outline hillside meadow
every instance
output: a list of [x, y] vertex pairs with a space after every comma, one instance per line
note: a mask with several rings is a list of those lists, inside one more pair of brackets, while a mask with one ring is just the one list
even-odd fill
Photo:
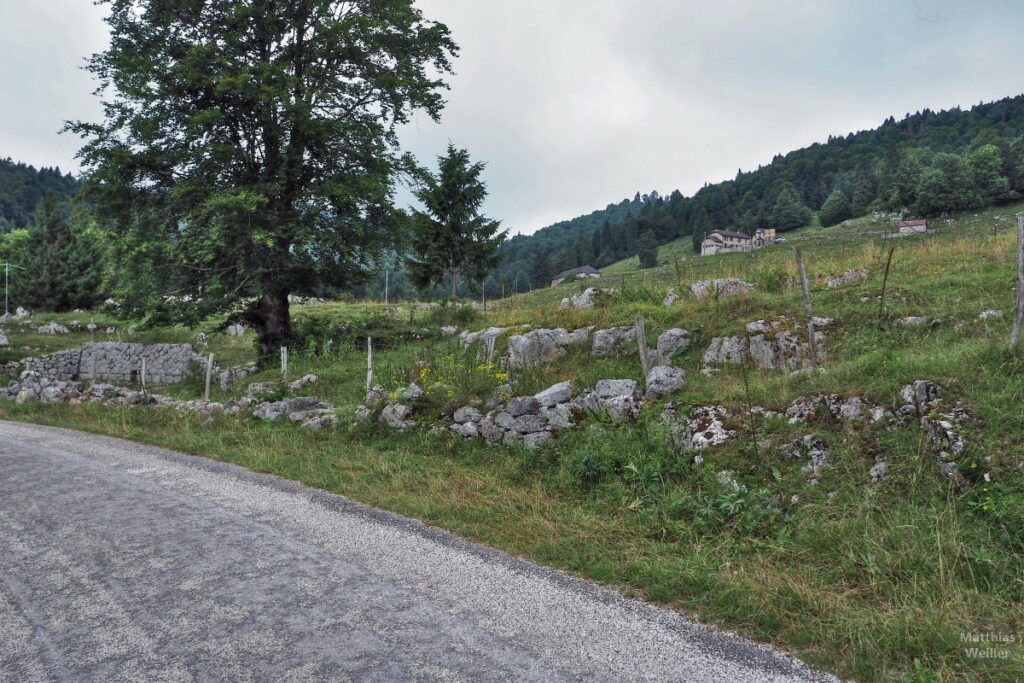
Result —
[[[830, 228], [809, 228], [787, 234], [787, 241], [752, 254], [694, 257], [687, 239], [661, 247], [658, 267], [640, 272], [628, 260], [612, 265], [601, 280], [571, 283], [489, 303], [486, 312], [462, 307], [333, 303], [294, 307], [299, 343], [290, 349], [290, 376], [317, 373], [320, 381], [305, 390], [333, 404], [343, 418], [335, 428], [306, 433], [289, 424], [259, 422], [246, 414], [205, 420], [192, 413], [99, 405], [0, 404], [0, 416], [104, 433], [232, 462], [385, 508], [779, 646], [813, 664], [862, 681], [1010, 681], [1024, 679], [1024, 654], [1020, 642], [1024, 576], [1024, 350], [1007, 347], [1013, 307], [1014, 206], [958, 216], [923, 236], [887, 240], [887, 225], [863, 218]], [[427, 431], [466, 404], [481, 404], [506, 380], [522, 396], [567, 379], [584, 388], [603, 378], [643, 379], [636, 355], [593, 359], [585, 346], [542, 368], [515, 372], [483, 364], [454, 338], [440, 336], [440, 326], [523, 328], [627, 325], [642, 313], [650, 344], [666, 329], [680, 326], [691, 332], [692, 346], [674, 362], [688, 374], [685, 391], [645, 406], [635, 424], [616, 426], [598, 419], [581, 420], [552, 443], [532, 452]], [[901, 387], [921, 378], [940, 383], [950, 405], [960, 402], [969, 413], [959, 480], [942, 476], [917, 424], [849, 423], [824, 416], [802, 425], [743, 411], [753, 405], [782, 413], [799, 396], [837, 394], [896, 409]], [[827, 332], [822, 372], [792, 375], [738, 366], [703, 375], [701, 355], [714, 337], [740, 333], [750, 321], [784, 319], [788, 328], [806, 337], [793, 253], [801, 247], [810, 273], [815, 314], [835, 319]], [[123, 341], [191, 341], [203, 331], [210, 339], [199, 347], [227, 366], [255, 359], [251, 337], [227, 337], [216, 319], [199, 328], [138, 329], [106, 312], [34, 316], [32, 322], [90, 320], [115, 329], [95, 336]], [[351, 419], [364, 394], [367, 336], [375, 340], [375, 380], [394, 392], [416, 379], [429, 393], [417, 429], [402, 433]], [[704, 453], [703, 466], [670, 442], [661, 415], [668, 400], [683, 412], [691, 406], [719, 405], [747, 418], [731, 421], [736, 437]], [[93, 337], [87, 331], [49, 338], [13, 321], [6, 328], [11, 344], [2, 361], [79, 345]], [[832, 465], [811, 482], [802, 463], [782, 456], [785, 446], [809, 434], [828, 442]], [[730, 298], [690, 299], [684, 291], [695, 280], [733, 276], [757, 285], [750, 294]], [[593, 309], [561, 311], [557, 302], [591, 284], [618, 290]], [[1014, 634], [1004, 656], [978, 656], [965, 634]], [[226, 391], [214, 387], [214, 401], [240, 397], [248, 381], [274, 380], [279, 370], [268, 367]], [[828, 290], [825, 278], [856, 268], [868, 269], [868, 278]], [[202, 379], [158, 390], [185, 399], [201, 396]], [[887, 462], [886, 476], [874, 484], [869, 473], [879, 455]], [[670, 287], [685, 295], [669, 307], [661, 303]], [[899, 324], [907, 315], [928, 318], [921, 326]], [[892, 254], [884, 301], [880, 299], [890, 249]], [[1001, 317], [979, 318], [987, 310], [1001, 311]], [[738, 486], [723, 485], [723, 470]]]

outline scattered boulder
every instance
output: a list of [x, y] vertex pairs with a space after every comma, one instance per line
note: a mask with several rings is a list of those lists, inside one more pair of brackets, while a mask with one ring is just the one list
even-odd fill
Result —
[[247, 329], [244, 324], [237, 323], [233, 323], [227, 326], [227, 334], [232, 337], [241, 337], [245, 335]]
[[926, 317], [918, 316], [905, 316], [896, 320], [896, 324], [905, 327], [916, 327], [924, 325], [928, 323], [930, 319]]
[[337, 415], [332, 413], [328, 414], [323, 414], [312, 417], [308, 419], [301, 425], [301, 429], [309, 431], [313, 431], [322, 429], [326, 427], [335, 425], [337, 423], [338, 419]]
[[400, 394], [399, 399], [402, 403], [412, 403], [420, 400], [425, 396], [425, 392], [416, 384], [412, 383]]
[[477, 360], [483, 362], [491, 362], [495, 356], [497, 341], [501, 334], [505, 333], [509, 328], [490, 327], [486, 329], [475, 332], [464, 331], [458, 336], [463, 348], [467, 348], [475, 344], [479, 344], [477, 351]]
[[450, 337], [456, 335], [458, 332], [458, 328], [455, 326], [442, 326], [440, 329], [440, 333], [442, 337]]
[[874, 464], [869, 471], [869, 476], [872, 483], [878, 483], [884, 478], [887, 472], [887, 461], [884, 455], [879, 454], [875, 456], [875, 460]]
[[457, 422], [450, 426], [451, 431], [465, 438], [471, 438], [479, 435], [479, 431], [475, 422], [467, 422], [463, 423]]
[[993, 309], [989, 309], [981, 312], [978, 316], [980, 320], [984, 321], [997, 318], [1001, 318], [1003, 314], [1002, 310]]
[[598, 398], [603, 399], [610, 399], [623, 397], [634, 398], [638, 395], [637, 381], [629, 379], [606, 379], [598, 381], [595, 388], [595, 392]]
[[671, 306], [680, 298], [676, 292], [677, 291], [673, 288], [668, 291], [662, 302], [662, 306]]
[[646, 379], [646, 393], [648, 398], [657, 399], [685, 388], [686, 384], [686, 378], [685, 373], [682, 369], [664, 365], [660, 365], [651, 369]]
[[723, 278], [725, 279], [703, 280], [693, 283], [690, 288], [693, 297], [699, 299], [711, 296], [722, 298], [748, 293], [756, 286], [735, 278]]

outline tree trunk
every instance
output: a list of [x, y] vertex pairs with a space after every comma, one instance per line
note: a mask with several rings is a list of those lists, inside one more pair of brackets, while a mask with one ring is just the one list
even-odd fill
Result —
[[279, 348], [288, 344], [292, 335], [290, 321], [288, 291], [281, 291], [273, 293], [264, 294], [256, 305], [247, 313], [246, 318], [252, 325], [257, 333], [260, 346], [260, 356], [265, 359], [271, 357], [278, 352]]
[[451, 278], [451, 300], [454, 302], [456, 298], [457, 280], [457, 272], [459, 271], [453, 269], [450, 274]]

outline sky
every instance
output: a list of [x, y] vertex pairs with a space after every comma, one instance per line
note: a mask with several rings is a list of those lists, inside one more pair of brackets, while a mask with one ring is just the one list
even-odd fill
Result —
[[[1019, 27], [1024, 26], [1024, 1], [1000, 0], [416, 0], [426, 17], [447, 24], [460, 48], [440, 125], [421, 113], [400, 132], [404, 147], [430, 166], [450, 141], [488, 164], [484, 175], [490, 194], [484, 210], [515, 233], [525, 233], [653, 189], [665, 194], [676, 188], [689, 196], [707, 182], [718, 182], [770, 162], [773, 156], [853, 131], [876, 127], [888, 116], [974, 104], [1024, 92], [1024, 68]], [[107, 37], [102, 11], [89, 0], [0, 0], [0, 157], [76, 172], [77, 137], [58, 134], [65, 119], [98, 120], [101, 112], [90, 76], [80, 68], [88, 55], [104, 48]]]

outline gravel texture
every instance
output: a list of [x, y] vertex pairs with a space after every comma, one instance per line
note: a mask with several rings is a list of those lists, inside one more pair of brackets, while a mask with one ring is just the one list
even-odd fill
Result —
[[813, 672], [786, 655], [587, 583], [460, 539], [445, 532], [294, 483], [225, 464], [117, 440], [46, 427], [0, 422], [0, 681], [256, 680], [500, 681], [836, 681], [832, 676]]

